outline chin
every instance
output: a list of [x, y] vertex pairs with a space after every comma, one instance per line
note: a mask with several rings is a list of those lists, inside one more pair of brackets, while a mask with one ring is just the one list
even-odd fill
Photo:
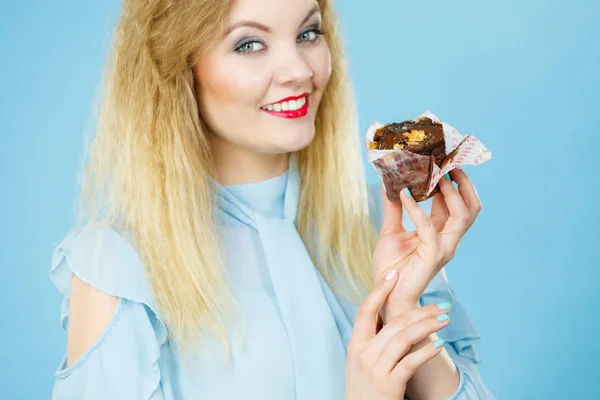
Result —
[[279, 149], [281, 153], [289, 153], [301, 150], [307, 147], [311, 144], [314, 139], [315, 135], [315, 128], [294, 132], [290, 132], [284, 136], [281, 136], [281, 133], [277, 134], [277, 139], [274, 144]]

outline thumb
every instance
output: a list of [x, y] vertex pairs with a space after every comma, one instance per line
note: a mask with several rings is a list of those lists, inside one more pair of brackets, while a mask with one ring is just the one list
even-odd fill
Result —
[[406, 231], [402, 224], [403, 208], [401, 204], [397, 204], [389, 200], [387, 197], [383, 183], [381, 183], [380, 188], [382, 193], [383, 207], [383, 215], [384, 213], [380, 234], [382, 236], [395, 233], [401, 233]]

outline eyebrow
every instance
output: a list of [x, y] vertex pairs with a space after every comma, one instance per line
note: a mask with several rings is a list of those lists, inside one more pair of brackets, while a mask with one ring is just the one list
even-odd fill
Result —
[[[226, 29], [223, 36], [226, 36], [234, 30], [238, 28], [246, 26], [246, 27], [250, 27], [254, 28], [270, 33], [271, 29], [264, 25], [257, 22], [251, 21], [241, 21], [234, 24]], [[320, 8], [317, 4], [308, 12], [300, 24], [300, 27], [306, 23], [315, 13], [320, 12]]]

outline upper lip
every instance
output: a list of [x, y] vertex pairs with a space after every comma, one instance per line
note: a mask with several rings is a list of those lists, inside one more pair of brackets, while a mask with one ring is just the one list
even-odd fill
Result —
[[310, 95], [310, 93], [304, 93], [296, 96], [292, 96], [270, 103], [269, 103], [264, 106], [275, 104], [293, 100], [297, 100]]

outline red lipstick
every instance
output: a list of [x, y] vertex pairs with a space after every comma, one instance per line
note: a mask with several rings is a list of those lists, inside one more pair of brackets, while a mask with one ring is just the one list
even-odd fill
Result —
[[306, 101], [305, 104], [300, 108], [296, 110], [281, 111], [269, 110], [262, 108], [260, 109], [263, 111], [274, 116], [291, 119], [299, 118], [304, 116], [307, 114], [309, 107], [309, 93], [305, 93], [298, 96], [291, 96], [280, 100], [273, 104], [280, 103], [293, 100], [299, 100], [305, 97]]

